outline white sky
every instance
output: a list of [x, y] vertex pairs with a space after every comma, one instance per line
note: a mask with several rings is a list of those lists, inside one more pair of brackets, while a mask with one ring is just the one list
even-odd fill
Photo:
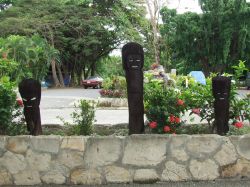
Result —
[[[169, 4], [168, 3], [168, 8], [173, 9], [177, 9], [177, 12], [181, 14], [182, 13], [189, 11], [192, 12], [202, 13], [201, 9], [198, 3], [198, 0], [168, 0]], [[250, 2], [250, 0], [247, 0], [247, 2]]]
[[169, 0], [168, 8], [173, 9], [177, 9], [178, 14], [179, 13], [183, 13], [188, 11], [200, 13], [202, 12], [200, 7], [198, 3], [198, 0]]

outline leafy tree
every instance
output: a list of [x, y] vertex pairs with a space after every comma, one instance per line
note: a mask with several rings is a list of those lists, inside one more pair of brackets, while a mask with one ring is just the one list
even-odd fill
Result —
[[144, 23], [145, 7], [139, 6], [136, 2], [129, 0], [83, 0], [79, 1], [71, 0], [15, 0], [10, 8], [0, 13], [0, 23], [4, 26], [0, 28], [0, 36], [6, 36], [10, 34], [31, 35], [38, 33], [48, 40], [49, 44], [60, 51], [62, 63], [60, 64], [54, 59], [51, 59], [51, 64], [54, 81], [57, 87], [63, 84], [63, 76], [60, 65], [62, 66], [65, 75], [70, 74], [75, 82], [79, 83], [83, 75], [86, 77], [96, 72], [96, 63], [102, 58], [108, 55], [110, 51], [118, 47], [125, 40], [143, 42], [141, 35], [142, 30], [141, 25]]

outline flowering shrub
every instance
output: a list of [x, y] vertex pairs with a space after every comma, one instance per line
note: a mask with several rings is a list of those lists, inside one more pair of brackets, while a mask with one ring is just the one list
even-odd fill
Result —
[[112, 79], [108, 78], [104, 80], [103, 85], [103, 89], [99, 91], [102, 97], [119, 98], [123, 98], [126, 97], [127, 93], [126, 89], [127, 90], [125, 77], [118, 76], [114, 76]]
[[[181, 120], [182, 114], [187, 111], [190, 111], [190, 115], [195, 114], [200, 116], [202, 120], [206, 120], [208, 123], [208, 128], [211, 134], [214, 128], [214, 99], [212, 93], [212, 77], [208, 77], [206, 81], [208, 83], [205, 85], [201, 85], [192, 81], [188, 88], [182, 83], [184, 81], [178, 81], [176, 87], [166, 87], [159, 82], [155, 81], [150, 81], [145, 84], [144, 88], [145, 92], [144, 96], [145, 112], [147, 117], [149, 121], [149, 128], [155, 133], [175, 133], [177, 130], [177, 133], [181, 132], [180, 127], [184, 125], [185, 121]], [[230, 119], [229, 123], [238, 130], [244, 127], [242, 121], [245, 120], [250, 120], [250, 98], [239, 99], [237, 95], [236, 88], [233, 84], [231, 88], [230, 101]]]
[[145, 112], [147, 117], [149, 121], [149, 126], [152, 130], [152, 132], [159, 133], [176, 133], [176, 129], [180, 127], [184, 122], [181, 120], [181, 116], [184, 112], [186, 109], [185, 102], [181, 97], [181, 96], [180, 92], [176, 89], [170, 87], [166, 87], [162, 86], [162, 84], [156, 81], [155, 81], [147, 83], [144, 87], [144, 92], [145, 90], [144, 96]]

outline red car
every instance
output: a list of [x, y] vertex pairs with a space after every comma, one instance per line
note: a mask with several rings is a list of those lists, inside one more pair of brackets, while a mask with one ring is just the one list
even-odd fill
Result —
[[97, 76], [94, 76], [90, 77], [84, 80], [82, 80], [81, 84], [85, 89], [89, 87], [94, 87], [92, 88], [100, 89], [102, 86], [103, 79], [101, 77]]

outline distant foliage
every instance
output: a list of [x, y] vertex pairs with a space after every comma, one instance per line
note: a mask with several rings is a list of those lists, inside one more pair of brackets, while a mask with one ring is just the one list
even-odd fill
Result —
[[232, 66], [237, 64], [238, 59], [242, 59], [246, 60], [246, 66], [250, 68], [250, 47], [249, 43], [250, 37], [250, 24], [249, 20], [250, 10], [250, 3], [245, 0], [199, 0], [203, 14], [200, 14], [189, 12], [182, 14], [177, 14], [175, 10], [171, 10], [166, 7], [161, 10], [163, 25], [161, 29], [162, 41], [162, 49], [170, 53], [173, 66], [177, 68], [179, 72], [186, 74], [193, 70], [201, 70], [208, 76], [210, 72], [219, 72], [232, 71]]
[[97, 74], [104, 78], [106, 78], [114, 76], [124, 76], [124, 72], [122, 64], [122, 60], [121, 57], [111, 56], [106, 58], [105, 58], [97, 62]]

